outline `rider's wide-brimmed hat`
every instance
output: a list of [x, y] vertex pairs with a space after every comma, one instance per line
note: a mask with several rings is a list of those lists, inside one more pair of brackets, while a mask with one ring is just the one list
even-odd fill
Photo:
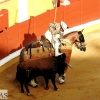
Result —
[[61, 25], [64, 31], [65, 30], [67, 29], [67, 27], [66, 23], [62, 22], [64, 21], [61, 21]]

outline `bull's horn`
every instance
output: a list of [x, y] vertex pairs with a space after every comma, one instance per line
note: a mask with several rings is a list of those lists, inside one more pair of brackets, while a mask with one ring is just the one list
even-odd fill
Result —
[[73, 67], [71, 65], [67, 63], [67, 65], [71, 68]]

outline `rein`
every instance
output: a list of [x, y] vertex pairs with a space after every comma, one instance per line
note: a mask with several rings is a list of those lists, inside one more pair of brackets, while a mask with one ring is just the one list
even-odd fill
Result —
[[[61, 42], [62, 45], [66, 45], [66, 43], [70, 44], [72, 47], [73, 44], [69, 41], [71, 40], [66, 39], [62, 39]], [[67, 40], [67, 41], [66, 42], [66, 40]]]

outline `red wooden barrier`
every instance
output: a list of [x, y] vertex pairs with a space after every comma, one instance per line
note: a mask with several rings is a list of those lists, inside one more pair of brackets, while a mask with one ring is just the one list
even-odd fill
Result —
[[99, 8], [99, 19], [100, 17], [100, 0], [99, 1], [99, 6], [98, 4]]
[[83, 24], [84, 23], [98, 19], [99, 19], [99, 12], [98, 14], [99, 10], [99, 5], [98, 7], [99, 3], [99, 0], [81, 0], [81, 23]]
[[81, 19], [80, 21], [81, 17], [81, 5], [80, 1], [76, 1], [78, 2], [75, 2], [70, 5], [64, 7], [64, 22], [67, 23], [68, 26], [71, 27], [76, 26], [81, 24]]
[[48, 23], [51, 23], [55, 21], [55, 22], [59, 22], [59, 23], [63, 20], [64, 16], [64, 6], [62, 6], [58, 7], [56, 10], [56, 8], [51, 10], [49, 10], [50, 16], [50, 22]]
[[[8, 28], [8, 11], [6, 10], [4, 10], [0, 11], [0, 27], [1, 31], [3, 29], [0, 34], [0, 59], [4, 58], [5, 57], [9, 54], [19, 49], [27, 44], [32, 41], [39, 39], [41, 35], [45, 35], [44, 34], [48, 28], [49, 23], [54, 22], [55, 14], [56, 13], [56, 18], [55, 22], [59, 22], [63, 21], [70, 27], [76, 26], [81, 24], [85, 23], [99, 19], [100, 19], [100, 0], [70, 0], [71, 4], [66, 6], [61, 6], [57, 8], [57, 14], [55, 11], [56, 11], [55, 9], [49, 10], [48, 11], [44, 13], [39, 15], [40, 16], [31, 16], [30, 19], [18, 24], [18, 23]], [[8, 29], [5, 29], [6, 26]]]
[[3, 8], [0, 12], [0, 59], [1, 59], [7, 56], [8, 54], [8, 43], [7, 34], [7, 30], [6, 30], [8, 27], [8, 10], [4, 9]]
[[29, 27], [29, 20], [27, 20], [21, 23], [19, 23], [19, 29], [18, 27], [19, 32], [20, 44], [23, 46], [25, 46], [25, 43], [22, 42], [25, 41], [27, 43], [25, 40], [27, 39], [28, 40], [29, 39], [28, 35], [25, 35], [30, 33], [28, 33]]
[[69, 0], [71, 4], [77, 1], [80, 1], [78, 0]]
[[14, 24], [16, 25], [10, 27], [10, 29], [9, 27], [7, 31], [8, 45], [8, 54], [12, 53], [17, 50], [19, 50], [17, 49], [21, 47], [20, 46], [19, 33], [19, 28], [18, 24]]
[[32, 41], [37, 40], [37, 37], [34, 32], [34, 21], [32, 17], [30, 17], [30, 19], [25, 21], [21, 23], [19, 23], [19, 39], [20, 37], [19, 41], [20, 39], [20, 44], [22, 47], [26, 45], [27, 44]]
[[7, 35], [7, 31], [5, 31], [1, 33], [0, 36], [0, 59], [1, 59], [7, 56], [8, 54], [8, 42]]
[[32, 17], [34, 21], [33, 25], [34, 23], [34, 33], [37, 37], [39, 39], [42, 34], [43, 36], [45, 32], [48, 28], [48, 24], [50, 23], [49, 15], [49, 12], [48, 11], [44, 13], [39, 15], [40, 16]]
[[7, 30], [8, 26], [8, 10], [4, 9], [3, 8], [0, 12], [0, 33], [6, 28]]

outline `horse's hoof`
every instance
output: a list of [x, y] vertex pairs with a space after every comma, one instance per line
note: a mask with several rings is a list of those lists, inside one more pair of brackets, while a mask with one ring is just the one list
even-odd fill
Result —
[[36, 84], [29, 84], [30, 86], [34, 88], [38, 87], [38, 85]]
[[61, 83], [59, 84], [64, 84], [65, 82]]
[[33, 80], [30, 80], [32, 81], [28, 84], [33, 87], [37, 87], [37, 83]]
[[37, 88], [39, 86], [37, 85], [35, 86], [33, 86], [33, 88]]
[[58, 84], [65, 84], [65, 82], [61, 82]]
[[27, 93], [28, 96], [30, 96], [30, 93]]
[[58, 80], [59, 84], [61, 84], [65, 83], [65, 79], [64, 81], [61, 76]]

